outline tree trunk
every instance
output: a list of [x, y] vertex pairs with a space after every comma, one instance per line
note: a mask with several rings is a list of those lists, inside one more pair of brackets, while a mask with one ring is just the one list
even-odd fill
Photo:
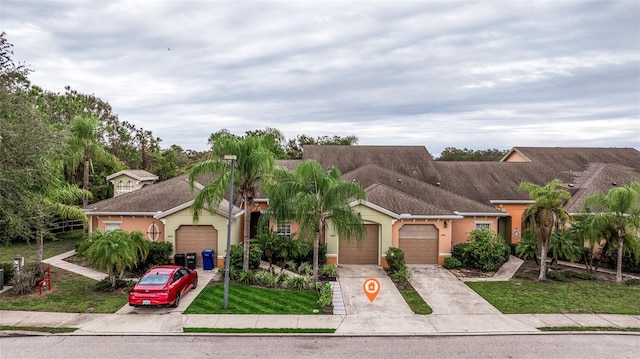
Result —
[[[88, 191], [89, 183], [89, 167], [90, 155], [88, 149], [85, 149], [84, 160], [83, 186], [84, 191]], [[89, 206], [88, 205], [88, 196], [86, 192], [83, 195], [83, 207]]]
[[546, 280], [546, 270], [547, 262], [546, 264], [547, 256], [547, 243], [545, 242], [541, 242], [540, 244], [539, 242], [540, 248], [540, 270], [538, 280], [541, 281]]
[[245, 207], [244, 224], [243, 229], [244, 235], [243, 258], [243, 270], [249, 270], [249, 261], [250, 245], [250, 241], [249, 237], [250, 235], [251, 213], [250, 208], [251, 210], [251, 203], [249, 203], [248, 197], [246, 193], [243, 193]]
[[318, 280], [319, 258], [319, 247], [320, 235], [323, 231], [323, 225], [322, 220], [319, 225], [319, 230], [314, 240], [313, 247], [313, 283], [316, 283]]
[[622, 281], [622, 265], [623, 257], [624, 233], [619, 233], [617, 254], [616, 275], [616, 279], [615, 279], [617, 283], [621, 283]]

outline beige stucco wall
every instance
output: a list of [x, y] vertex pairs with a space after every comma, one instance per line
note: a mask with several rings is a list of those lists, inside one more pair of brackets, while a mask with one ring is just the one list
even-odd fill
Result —
[[[227, 224], [227, 218], [221, 215], [212, 215], [207, 211], [202, 211], [198, 222], [194, 224], [191, 209], [187, 208], [163, 218], [165, 225], [165, 241], [172, 243], [175, 255], [175, 231], [182, 225], [212, 225], [218, 231], [217, 256], [217, 266], [224, 262], [224, 258], [226, 254]], [[238, 218], [232, 221], [231, 230], [231, 245], [241, 243], [242, 233], [241, 221]]]
[[121, 180], [125, 184], [130, 181], [133, 186], [132, 191], [141, 189], [144, 185], [149, 183], [153, 183], [153, 181], [139, 181], [135, 179], [124, 174], [122, 174], [110, 180], [114, 187], [114, 197], [125, 193], [132, 192], [130, 191], [122, 192], [118, 192], [118, 184]]
[[519, 153], [515, 151], [513, 151], [508, 157], [504, 159], [504, 162], [521, 162], [519, 163], [526, 162], [531, 162]]

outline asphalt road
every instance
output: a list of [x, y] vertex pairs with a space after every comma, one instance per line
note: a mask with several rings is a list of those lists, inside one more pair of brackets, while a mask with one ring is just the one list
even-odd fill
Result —
[[385, 337], [281, 336], [188, 336], [184, 335], [170, 336], [67, 336], [63, 335], [22, 337], [0, 337], [0, 358], [202, 358], [368, 358], [537, 358], [562, 358], [599, 358], [638, 358], [640, 354], [640, 335], [580, 334], [485, 336]]

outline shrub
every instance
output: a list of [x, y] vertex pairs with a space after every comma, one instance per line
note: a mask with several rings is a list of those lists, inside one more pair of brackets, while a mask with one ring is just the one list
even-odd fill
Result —
[[241, 270], [238, 272], [237, 279], [238, 281], [246, 285], [254, 284], [255, 280], [255, 275], [253, 271], [249, 270]]
[[277, 284], [277, 277], [271, 273], [267, 271], [259, 271], [255, 273], [255, 282], [265, 287], [274, 288]]
[[291, 260], [285, 263], [285, 268], [293, 272], [296, 272], [297, 270], [297, 265], [295, 261]]
[[[229, 279], [232, 281], [236, 280], [238, 277], [239, 271], [241, 271], [241, 269], [237, 269], [233, 267], [230, 267], [229, 270]], [[219, 278], [224, 279], [225, 277], [225, 270], [224, 268], [220, 268], [217, 273]]]
[[481, 269], [485, 271], [495, 271], [509, 259], [510, 252], [510, 248], [504, 241], [501, 236], [493, 232], [486, 230], [473, 230], [469, 236], [469, 242], [456, 245], [453, 249], [452, 256], [458, 259], [464, 267]]
[[396, 281], [408, 283], [411, 278], [411, 274], [407, 268], [403, 268], [405, 269], [398, 270], [392, 274], [392, 278]]
[[14, 278], [15, 274], [15, 269], [12, 262], [0, 262], [0, 268], [2, 268], [4, 273], [4, 283], [6, 284], [10, 282]]
[[[638, 260], [629, 254], [625, 253], [622, 260], [622, 271], [629, 273], [640, 273], [640, 260]], [[603, 261], [608, 268], [615, 269], [617, 265], [617, 250], [611, 250], [604, 256]]]
[[308, 289], [311, 282], [311, 278], [308, 276], [291, 276], [286, 279], [283, 283], [284, 288], [300, 290]]
[[[232, 245], [230, 252], [230, 266], [239, 269], [243, 269], [243, 264], [244, 246], [241, 242], [240, 244]], [[249, 255], [249, 269], [255, 269], [259, 268], [260, 263], [262, 254], [261, 248], [255, 245], [251, 245]]]
[[171, 254], [172, 252], [172, 244], [168, 242], [150, 242], [149, 245], [147, 258], [142, 262], [138, 264], [138, 267], [143, 269], [145, 271], [157, 265], [165, 265], [170, 263]]
[[406, 269], [406, 264], [405, 260], [404, 253], [401, 249], [394, 247], [389, 247], [385, 254], [385, 256], [389, 269], [392, 274], [400, 270]]
[[629, 286], [638, 285], [640, 285], [640, 278], [632, 278], [634, 279], [629, 279], [625, 281], [625, 284]]
[[309, 275], [313, 273], [313, 269], [311, 264], [307, 262], [302, 262], [298, 268], [298, 273], [304, 275]]
[[316, 290], [319, 297], [317, 304], [322, 307], [327, 307], [332, 305], [332, 300], [333, 296], [332, 287], [330, 283], [315, 282]]
[[97, 282], [95, 285], [96, 291], [100, 292], [104, 292], [108, 293], [120, 288], [129, 288], [129, 289], [135, 285], [135, 281], [131, 280], [120, 279], [120, 278], [116, 279], [116, 285], [114, 288], [112, 285], [112, 280], [107, 277], [107, 278]]
[[38, 265], [35, 263], [29, 263], [22, 267], [20, 271], [16, 272], [13, 278], [13, 286], [11, 289], [12, 293], [19, 295], [28, 294], [32, 289], [36, 287], [39, 281], [43, 278]]
[[453, 268], [457, 268], [462, 266], [462, 262], [458, 259], [454, 257], [446, 257], [444, 261], [444, 268], [450, 269]]
[[278, 283], [282, 283], [286, 281], [290, 276], [286, 273], [285, 272], [281, 272], [275, 276], [275, 280], [276, 284]]
[[326, 264], [319, 268], [319, 275], [331, 277], [337, 277], [338, 275], [338, 267], [334, 264]]
[[530, 229], [526, 229], [522, 234], [521, 241], [520, 243], [516, 244], [515, 252], [518, 257], [524, 260], [529, 259], [534, 259], [537, 265], [538, 263], [538, 259], [537, 257], [539, 252], [534, 232]]

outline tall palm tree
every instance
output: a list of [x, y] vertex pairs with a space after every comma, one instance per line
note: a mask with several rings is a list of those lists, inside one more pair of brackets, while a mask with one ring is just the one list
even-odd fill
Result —
[[634, 253], [636, 258], [640, 257], [640, 241], [638, 237], [638, 231], [640, 228], [640, 183], [635, 182], [622, 187], [614, 187], [606, 194], [599, 192], [592, 193], [584, 200], [585, 211], [589, 212], [593, 212], [591, 224], [596, 228], [603, 228], [610, 227], [614, 229], [617, 237], [617, 249], [616, 282], [622, 282], [622, 262], [625, 246], [629, 253]]
[[523, 182], [519, 184], [519, 189], [529, 192], [529, 197], [536, 202], [528, 206], [525, 212], [524, 219], [529, 225], [534, 232], [540, 253], [540, 272], [537, 280], [546, 280], [546, 259], [549, 246], [553, 233], [564, 223], [571, 218], [562, 205], [571, 198], [570, 193], [565, 190], [556, 188], [562, 181], [555, 179], [545, 185], [541, 186], [528, 182]]
[[[89, 193], [89, 173], [94, 160], [108, 163], [114, 165], [114, 167], [119, 167], [119, 160], [114, 156], [107, 152], [104, 147], [100, 144], [100, 134], [98, 130], [99, 119], [94, 116], [76, 116], [71, 120], [70, 136], [68, 142], [67, 162], [68, 170], [74, 174], [82, 163], [83, 168], [82, 172], [83, 174], [82, 189]], [[83, 198], [83, 206], [87, 206], [89, 197], [86, 194]]]
[[[265, 137], [251, 135], [241, 138], [231, 135], [217, 137], [212, 147], [212, 153], [217, 154], [235, 155], [234, 186], [236, 193], [241, 196], [244, 210], [244, 221], [243, 236], [244, 240], [243, 269], [248, 271], [249, 265], [251, 210], [254, 198], [263, 185], [269, 178], [274, 169], [275, 163], [274, 155], [265, 147]], [[194, 221], [198, 221], [201, 211], [205, 207], [213, 214], [228, 191], [230, 172], [230, 166], [229, 162], [219, 157], [215, 157], [210, 160], [196, 164], [190, 169], [189, 180], [192, 190], [197, 180], [204, 176], [209, 175], [213, 177], [197, 195], [192, 205]]]
[[279, 171], [272, 186], [268, 189], [270, 202], [269, 211], [275, 221], [294, 220], [299, 224], [300, 230], [298, 234], [301, 239], [313, 240], [313, 281], [317, 281], [318, 273], [319, 242], [320, 234], [324, 232], [329, 219], [341, 235], [351, 238], [361, 239], [364, 234], [364, 225], [360, 216], [350, 207], [349, 203], [354, 200], [364, 200], [366, 195], [360, 184], [352, 181], [342, 181], [340, 172], [336, 167], [325, 171], [318, 162], [311, 160], [305, 160], [298, 165], [295, 171]]

